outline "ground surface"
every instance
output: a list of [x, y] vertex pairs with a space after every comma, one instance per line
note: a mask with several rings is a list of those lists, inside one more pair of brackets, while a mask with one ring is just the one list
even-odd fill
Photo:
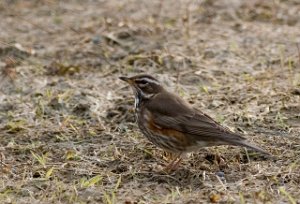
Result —
[[[54, 0], [42, 1], [16, 1], [3, 0], [0, 4], [0, 66], [2, 74], [0, 80], [0, 163], [0, 203], [127, 203], [204, 203], [211, 202], [234, 203], [300, 203], [300, 168], [300, 47], [300, 9], [299, 0], [212, 1], [208, 0], [190, 1], [133, 1], [95, 1], [58, 1]], [[133, 97], [130, 89], [117, 78], [122, 75], [129, 75], [145, 72], [155, 75], [168, 87], [227, 127], [244, 134], [251, 141], [259, 145], [278, 158], [268, 159], [249, 151], [249, 160], [244, 149], [236, 147], [219, 147], [202, 149], [184, 161], [177, 171], [169, 175], [164, 174], [161, 170], [167, 162], [166, 154], [153, 146], [140, 134], [135, 123], [133, 108]]]

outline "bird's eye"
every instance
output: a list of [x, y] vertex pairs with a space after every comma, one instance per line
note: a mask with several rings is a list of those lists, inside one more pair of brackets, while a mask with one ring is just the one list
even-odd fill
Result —
[[146, 80], [139, 80], [135, 82], [139, 85], [139, 86], [144, 87], [150, 83]]
[[148, 81], [144, 80], [142, 80], [138, 83], [143, 84], [148, 84]]

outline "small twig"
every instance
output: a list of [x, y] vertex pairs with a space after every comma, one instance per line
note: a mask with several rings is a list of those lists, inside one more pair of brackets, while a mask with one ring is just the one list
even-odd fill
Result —
[[248, 162], [250, 163], [250, 159], [249, 154], [247, 148], [245, 148], [245, 151]]
[[216, 175], [216, 177], [219, 182], [222, 186], [225, 192], [227, 189], [227, 188], [219, 176]]
[[19, 15], [11, 15], [14, 17], [18, 18], [20, 20], [24, 21], [29, 24], [30, 24], [36, 28], [37, 28], [47, 33], [48, 34], [52, 34], [53, 32], [54, 31], [50, 31], [46, 28], [45, 27], [38, 24], [30, 21]]
[[117, 69], [111, 68], [113, 69], [111, 69], [108, 71], [103, 73], [99, 78], [104, 78], [112, 74], [117, 72]]

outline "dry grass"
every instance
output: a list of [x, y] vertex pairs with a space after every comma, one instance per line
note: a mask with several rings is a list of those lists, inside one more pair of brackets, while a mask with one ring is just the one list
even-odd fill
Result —
[[[1, 203], [203, 203], [211, 202], [236, 203], [299, 203], [300, 169], [300, 56], [299, 49], [300, 37], [300, 5], [298, 1], [243, 1], [239, 0], [223, 1], [149, 1], [74, 1], [17, 1], [0, 1], [0, 65], [1, 71], [0, 86], [0, 199]], [[131, 90], [117, 78], [121, 75], [133, 75], [141, 72], [155, 74], [171, 90], [177, 93], [225, 125], [243, 133], [251, 140], [272, 153], [277, 159], [267, 159], [249, 151], [247, 156], [245, 150], [235, 147], [221, 147], [202, 149], [184, 161], [179, 170], [169, 175], [160, 172], [167, 161], [162, 151], [151, 145], [139, 132], [135, 123]]]

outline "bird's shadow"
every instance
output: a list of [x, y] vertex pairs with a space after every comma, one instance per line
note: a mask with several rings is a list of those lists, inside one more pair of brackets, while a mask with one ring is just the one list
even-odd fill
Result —
[[139, 180], [139, 181], [147, 183], [153, 183], [161, 185], [165, 184], [169, 186], [177, 186], [183, 188], [187, 187], [194, 188], [199, 188], [203, 185], [202, 178], [202, 172], [196, 173], [186, 168], [180, 168], [175, 171], [169, 173], [162, 171], [154, 171], [140, 172], [135, 174], [131, 179]]

